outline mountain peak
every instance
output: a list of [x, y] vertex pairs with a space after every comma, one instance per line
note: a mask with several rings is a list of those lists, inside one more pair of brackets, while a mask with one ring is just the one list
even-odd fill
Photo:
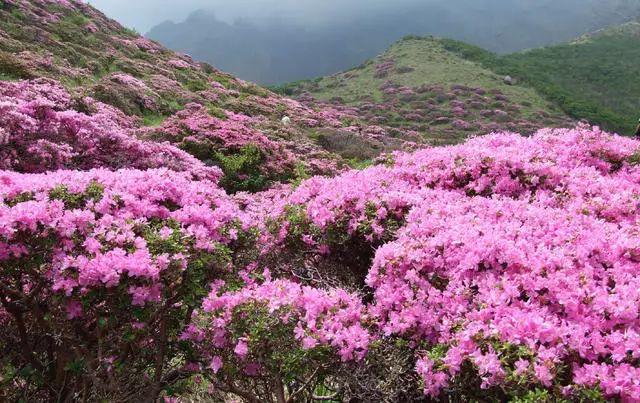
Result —
[[340, 105], [351, 108], [361, 108], [360, 113], [364, 120], [371, 123], [380, 123], [415, 131], [437, 143], [456, 142], [467, 136], [492, 131], [507, 130], [530, 133], [543, 126], [571, 126], [571, 120], [531, 88], [523, 85], [515, 85], [514, 78], [506, 79], [505, 75], [497, 74], [476, 62], [466, 59], [450, 49], [465, 46], [472, 51], [487, 52], [460, 42], [431, 36], [408, 36], [394, 44], [383, 53], [359, 66], [335, 75], [292, 84], [281, 89], [296, 96], [312, 105]]

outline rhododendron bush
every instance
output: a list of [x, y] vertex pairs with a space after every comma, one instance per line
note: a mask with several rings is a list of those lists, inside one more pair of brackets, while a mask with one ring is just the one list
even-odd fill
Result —
[[[189, 154], [167, 143], [145, 142], [138, 139], [133, 135], [134, 121], [115, 108], [95, 101], [89, 98], [72, 100], [70, 94], [56, 81], [45, 79], [14, 83], [0, 81], [0, 168], [24, 172], [42, 172], [59, 169], [122, 168], [168, 168], [178, 171], [188, 171], [200, 177], [215, 180], [222, 175], [219, 169], [207, 166]], [[73, 109], [86, 110], [87, 114]]]
[[[289, 100], [196, 62], [129, 31], [80, 0], [0, 1], [1, 56], [13, 70], [0, 72], [0, 401], [245, 401], [249, 402], [374, 401], [640, 401], [640, 143], [590, 127], [541, 130], [531, 136], [498, 132], [454, 146], [421, 149], [429, 121], [440, 123], [446, 144], [474, 132], [519, 128], [530, 134], [540, 123], [525, 122], [501, 92], [489, 95], [482, 88], [429, 86], [410, 88], [385, 82], [383, 103], [368, 102], [360, 107]], [[385, 124], [388, 112], [411, 121], [404, 129], [364, 124]], [[348, 170], [345, 160], [364, 155], [373, 164], [364, 170]], [[375, 66], [376, 74], [386, 76], [403, 67], [390, 60]], [[394, 100], [409, 102], [424, 98], [420, 108], [398, 109]], [[430, 97], [449, 99], [450, 111], [441, 111]]]
[[42, 393], [51, 387], [62, 400], [78, 399], [80, 391], [90, 400], [98, 396], [125, 399], [127, 393], [137, 392], [140, 396], [157, 394], [171, 374], [168, 358], [176, 354], [178, 333], [184, 328], [214, 279], [223, 277], [233, 262], [231, 251], [236, 244], [244, 242], [244, 224], [239, 220], [237, 207], [213, 182], [192, 182], [190, 175], [163, 170], [138, 171], [128, 170], [117, 171], [93, 170], [85, 172], [59, 171], [50, 174], [28, 175], [6, 172], [0, 173], [0, 261], [2, 265], [0, 293], [4, 316], [8, 315], [11, 327], [3, 328], [1, 342], [3, 365], [11, 364], [16, 377], [26, 376], [26, 380], [9, 384], [18, 396], [28, 396], [32, 399], [47, 398]]
[[[544, 130], [529, 139], [513, 134], [492, 134], [458, 146], [395, 154], [374, 167], [329, 178], [311, 178], [294, 189], [286, 186], [254, 195], [242, 194], [232, 199], [212, 181], [194, 179], [192, 173], [163, 170], [95, 170], [26, 174], [3, 171], [0, 175], [0, 257], [3, 385], [14, 396], [46, 397], [51, 389], [68, 399], [87, 397], [130, 398], [179, 392], [185, 379], [196, 377], [210, 396], [234, 395], [247, 400], [297, 401], [330, 387], [335, 397], [364, 396], [356, 384], [366, 382], [374, 399], [416, 399], [415, 393], [395, 390], [389, 379], [432, 397], [456, 396], [467, 399], [592, 400], [614, 398], [631, 401], [640, 399], [639, 367], [640, 237], [636, 227], [640, 191], [637, 142], [585, 127], [569, 130]], [[396, 354], [405, 367], [381, 365], [383, 354]]]

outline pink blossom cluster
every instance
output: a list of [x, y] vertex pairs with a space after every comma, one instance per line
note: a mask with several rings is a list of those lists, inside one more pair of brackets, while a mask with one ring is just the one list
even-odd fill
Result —
[[[476, 367], [485, 388], [497, 385], [508, 388], [514, 374], [525, 383], [545, 387], [560, 386], [572, 389], [599, 386], [605, 395], [634, 401], [640, 399], [640, 386], [637, 382], [640, 335], [638, 308], [640, 301], [640, 234], [637, 230], [640, 169], [634, 162], [640, 147], [636, 141], [604, 133], [596, 128], [580, 127], [570, 130], [548, 129], [528, 139], [514, 134], [496, 134], [470, 140], [463, 145], [425, 150], [410, 154], [396, 153], [392, 167], [376, 166], [361, 172], [348, 172], [334, 179], [314, 178], [305, 182], [288, 197], [272, 198], [271, 219], [282, 220], [274, 241], [285, 242], [294, 234], [308, 245], [325, 245], [330, 250], [335, 231], [364, 236], [371, 244], [393, 238], [378, 249], [366, 282], [374, 291], [374, 301], [369, 307], [369, 314], [376, 319], [382, 336], [406, 338], [415, 343], [418, 360], [417, 371], [424, 376], [426, 392], [436, 396], [458, 376], [465, 360]], [[303, 211], [308, 224], [289, 221], [290, 211]], [[436, 347], [446, 351], [443, 357], [430, 358], [427, 352]], [[521, 347], [525, 352], [515, 358], [505, 349]], [[573, 374], [572, 383], [565, 385], [566, 370]]]
[[144, 37], [139, 37], [133, 40], [133, 41], [139, 49], [150, 53], [157, 53], [161, 51], [163, 49], [162, 46], [152, 40], [149, 39]]
[[149, 90], [149, 87], [145, 83], [145, 82], [130, 75], [125, 73], [114, 73], [110, 75], [110, 79], [115, 82], [128, 86], [134, 87], [141, 90]]
[[[273, 326], [286, 326], [289, 330], [288, 336], [295, 341], [304, 350], [310, 350], [320, 346], [329, 346], [336, 350], [336, 354], [344, 361], [363, 359], [368, 349], [372, 336], [364, 324], [367, 319], [363, 304], [358, 296], [339, 289], [327, 291], [305, 286], [286, 280], [271, 280], [267, 274], [267, 281], [261, 284], [250, 284], [238, 291], [222, 292], [223, 283], [216, 283], [210, 295], [202, 302], [202, 310], [207, 321], [191, 324], [182, 335], [183, 339], [197, 341], [212, 360], [211, 368], [215, 373], [225, 365], [224, 356], [231, 363], [239, 360], [246, 365], [250, 363], [260, 366], [265, 364], [258, 361], [263, 353], [260, 339], [251, 339], [249, 326], [262, 314], [278, 321]], [[236, 319], [238, 315], [250, 318], [246, 324]]]
[[[222, 119], [211, 115], [206, 108], [198, 104], [189, 104], [181, 111], [167, 119], [160, 127], [146, 129], [147, 134], [178, 144], [182, 148], [195, 147], [212, 152], [232, 153], [239, 150], [248, 145], [256, 146], [267, 158], [261, 169], [266, 174], [278, 174], [291, 169], [295, 161], [294, 155], [277, 142], [271, 140], [253, 128], [254, 120], [248, 116], [225, 111], [226, 119]], [[207, 157], [212, 158], [213, 154]]]
[[375, 65], [374, 68], [375, 70], [374, 77], [378, 78], [382, 78], [386, 77], [392, 72], [396, 65], [395, 61], [392, 59], [387, 59], [389, 60], [385, 60], [380, 63]]
[[192, 67], [189, 63], [183, 60], [179, 59], [172, 59], [167, 62], [167, 63], [173, 67], [180, 69], [188, 69]]
[[[626, 368], [637, 359], [640, 346], [640, 330], [635, 322], [640, 295], [637, 274], [640, 268], [632, 257], [639, 239], [630, 229], [570, 210], [556, 209], [522, 200], [483, 198], [460, 199], [457, 194], [435, 191], [425, 193], [425, 200], [407, 216], [407, 225], [400, 233], [397, 241], [386, 244], [378, 250], [366, 283], [375, 289], [376, 301], [372, 309], [385, 335], [401, 335], [427, 343], [444, 344], [450, 349], [442, 360], [447, 378], [457, 376], [464, 360], [476, 361], [484, 357], [491, 342], [525, 347], [529, 353], [525, 358], [535, 372], [524, 371], [521, 375], [550, 387], [561, 366], [570, 363], [577, 370], [585, 365], [611, 359], [610, 370], [618, 374], [620, 365]], [[480, 372], [486, 385], [500, 384], [516, 363], [496, 355], [493, 366]], [[638, 387], [623, 380], [607, 379], [623, 386], [619, 392], [628, 397], [640, 398]], [[434, 385], [429, 383], [438, 378], [436, 372], [425, 375], [426, 387], [435, 395], [444, 384]]]
[[87, 169], [99, 167], [116, 168], [137, 168], [141, 169], [165, 167], [178, 171], [188, 171], [199, 177], [215, 180], [221, 176], [219, 169], [206, 166], [189, 154], [167, 143], [144, 142], [133, 136], [134, 122], [115, 108], [87, 99], [83, 102], [94, 111], [91, 115], [73, 110], [71, 98], [65, 89], [55, 82], [43, 78], [31, 81], [14, 82], [0, 82], [0, 125], [3, 129], [2, 141], [4, 146], [0, 149], [0, 168], [24, 172], [40, 172], [59, 169]]
[[[142, 303], [156, 292], [163, 271], [173, 264], [183, 265], [188, 257], [188, 246], [191, 242], [195, 249], [211, 251], [219, 244], [229, 243], [232, 239], [227, 232], [227, 227], [239, 222], [239, 214], [235, 203], [211, 182], [195, 182], [187, 173], [177, 173], [164, 169], [146, 171], [124, 170], [119, 171], [93, 170], [84, 172], [61, 171], [45, 174], [20, 174], [7, 171], [0, 173], [1, 188], [0, 193], [0, 260], [23, 259], [38, 253], [38, 242], [47, 239], [55, 239], [53, 249], [47, 253], [51, 260], [43, 268], [52, 282], [51, 289], [69, 296], [78, 292], [82, 295], [94, 288], [113, 288], [126, 279], [138, 285], [128, 289], [134, 297], [134, 305]], [[158, 220], [176, 223], [157, 227], [155, 237], [180, 239], [184, 250], [174, 254], [155, 254], [148, 245], [153, 239], [143, 228]], [[82, 199], [80, 205], [69, 205], [70, 200]]]

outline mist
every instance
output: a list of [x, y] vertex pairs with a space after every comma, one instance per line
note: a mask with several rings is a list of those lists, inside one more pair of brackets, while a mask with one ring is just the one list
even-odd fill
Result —
[[507, 53], [569, 41], [583, 34], [611, 25], [637, 18], [640, 13], [640, 1], [636, 0], [333, 0], [184, 0], [92, 0], [91, 4], [122, 23], [175, 50], [183, 52], [242, 78], [263, 84], [275, 84], [331, 74], [355, 66], [380, 53], [391, 44], [406, 35], [433, 35], [461, 40], [498, 53]]
[[347, 22], [360, 18], [367, 18], [372, 15], [382, 15], [388, 11], [406, 8], [419, 4], [424, 5], [437, 2], [437, 0], [233, 0], [182, 0], [178, 3], [174, 0], [91, 0], [89, 3], [123, 24], [144, 33], [148, 31], [156, 24], [166, 21], [180, 22], [195, 10], [207, 10], [214, 13], [221, 21], [232, 23], [239, 19], [260, 23], [277, 21], [289, 25], [311, 27], [321, 27], [330, 24]]

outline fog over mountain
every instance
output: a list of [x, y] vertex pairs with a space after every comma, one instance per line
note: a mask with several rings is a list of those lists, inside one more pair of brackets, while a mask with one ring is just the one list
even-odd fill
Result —
[[242, 78], [265, 84], [272, 84], [335, 73], [358, 64], [382, 51], [392, 43], [408, 34], [424, 35], [430, 34], [463, 40], [496, 52], [504, 53], [561, 42], [608, 25], [629, 21], [640, 16], [640, 0], [346, 0], [241, 0], [232, 2], [215, 0], [186, 0], [179, 3], [168, 0], [126, 2], [122, 0], [99, 0], [92, 3], [124, 23], [145, 31], [155, 21], [166, 20], [148, 30], [148, 36], [174, 49], [188, 53], [200, 60], [207, 61]]

